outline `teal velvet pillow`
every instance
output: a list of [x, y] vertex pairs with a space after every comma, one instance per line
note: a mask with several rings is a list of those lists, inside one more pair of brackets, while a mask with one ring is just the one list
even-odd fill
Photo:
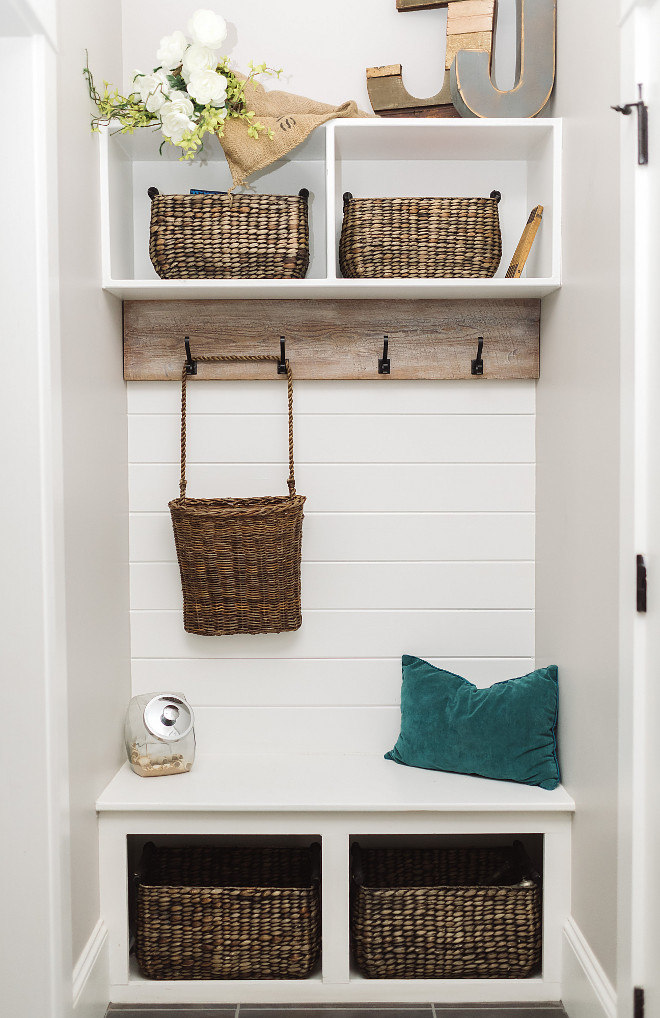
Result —
[[545, 789], [554, 789], [560, 782], [556, 740], [558, 701], [558, 671], [556, 666], [541, 668], [526, 675], [497, 683], [481, 690], [462, 677], [438, 668], [419, 658], [404, 655], [402, 659], [401, 730], [396, 745], [385, 757], [398, 763], [423, 768], [464, 773], [540, 786]]

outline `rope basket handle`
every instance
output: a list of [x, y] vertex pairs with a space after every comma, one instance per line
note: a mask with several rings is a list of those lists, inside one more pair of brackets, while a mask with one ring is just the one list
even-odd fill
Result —
[[[187, 484], [186, 475], [186, 425], [188, 361], [184, 361], [182, 373], [181, 402], [181, 457], [180, 498], [185, 501]], [[287, 358], [284, 363], [286, 368], [288, 397], [288, 431], [289, 453], [289, 474], [287, 482], [290, 497], [296, 495], [294, 471], [293, 440], [293, 379], [289, 362]], [[194, 358], [196, 362], [227, 362], [231, 363], [242, 362], [269, 362], [280, 363], [280, 358], [276, 355], [199, 355]]]

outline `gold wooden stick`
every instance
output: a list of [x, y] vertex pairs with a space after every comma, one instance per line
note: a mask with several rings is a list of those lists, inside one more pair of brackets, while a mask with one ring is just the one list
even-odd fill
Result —
[[532, 210], [525, 226], [509, 267], [504, 278], [520, 278], [527, 260], [542, 218], [543, 210], [543, 206], [539, 205]]

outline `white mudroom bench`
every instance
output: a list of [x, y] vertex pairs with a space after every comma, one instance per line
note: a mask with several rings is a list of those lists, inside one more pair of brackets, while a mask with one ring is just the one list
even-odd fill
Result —
[[[197, 757], [191, 773], [153, 779], [138, 777], [125, 763], [99, 797], [101, 907], [108, 934], [111, 1001], [119, 1003], [289, 1003], [550, 1001], [561, 998], [561, 934], [570, 911], [570, 833], [574, 802], [562, 786], [552, 791], [524, 785], [406, 767], [383, 759], [383, 753], [395, 743], [398, 713], [391, 708], [275, 708], [203, 708], [196, 711]], [[128, 891], [136, 854], [146, 841], [180, 843], [195, 836], [227, 842], [253, 840], [262, 837], [321, 843], [322, 955], [318, 970], [305, 980], [149, 980], [140, 976], [130, 951]], [[420, 837], [439, 843], [445, 841], [499, 843], [521, 838], [542, 847], [543, 891], [543, 958], [541, 974], [524, 979], [364, 979], [352, 964], [349, 937], [350, 843], [398, 844]]]

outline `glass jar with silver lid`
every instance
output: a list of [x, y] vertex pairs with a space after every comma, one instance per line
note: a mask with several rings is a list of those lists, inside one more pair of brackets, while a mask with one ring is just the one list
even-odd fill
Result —
[[195, 750], [194, 719], [192, 710], [182, 693], [153, 693], [136, 696], [130, 701], [125, 722], [125, 741], [128, 760], [135, 773], [145, 777], [188, 772], [194, 762]]

